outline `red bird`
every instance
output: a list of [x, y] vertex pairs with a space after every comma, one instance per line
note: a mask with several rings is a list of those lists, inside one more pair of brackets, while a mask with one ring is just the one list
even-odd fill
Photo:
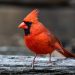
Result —
[[[75, 59], [75, 55], [74, 55], [63, 48], [62, 44], [61, 43], [58, 38], [51, 33], [38, 19], [38, 10], [36, 9], [34, 10], [27, 15], [24, 19], [23, 21], [18, 27], [23, 29], [24, 31], [24, 40], [28, 48], [37, 55], [43, 54], [47, 54], [51, 55], [54, 50], [56, 50], [60, 53], [66, 57], [74, 57]], [[34, 66], [34, 64], [36, 56], [35, 56], [33, 61], [32, 66]]]

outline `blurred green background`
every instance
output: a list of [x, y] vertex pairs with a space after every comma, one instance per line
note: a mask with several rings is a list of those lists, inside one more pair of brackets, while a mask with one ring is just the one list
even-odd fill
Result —
[[17, 28], [18, 26], [22, 21], [25, 16], [31, 11], [36, 8], [40, 10], [39, 16], [39, 20], [50, 30], [61, 40], [64, 47], [69, 50], [73, 52], [74, 52], [75, 48], [75, 0], [0, 0], [0, 54], [19, 54], [20, 56], [20, 54], [24, 55], [22, 54], [30, 55], [31, 53], [26, 47], [24, 44], [23, 37], [23, 32], [24, 34], [23, 30], [21, 30]]

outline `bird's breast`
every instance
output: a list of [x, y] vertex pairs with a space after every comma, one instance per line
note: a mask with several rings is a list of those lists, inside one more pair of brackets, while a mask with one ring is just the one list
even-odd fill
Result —
[[30, 50], [37, 54], [47, 54], [52, 52], [53, 50], [53, 48], [49, 46], [47, 42], [45, 42], [43, 41], [45, 40], [41, 41], [38, 39], [32, 38], [34, 37], [26, 38], [24, 36], [25, 42], [25, 43]]

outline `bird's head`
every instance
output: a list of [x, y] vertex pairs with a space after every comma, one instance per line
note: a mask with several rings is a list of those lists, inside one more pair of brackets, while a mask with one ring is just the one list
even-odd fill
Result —
[[38, 10], [36, 9], [34, 10], [27, 15], [23, 20], [23, 22], [17, 27], [19, 28], [26, 29], [31, 26], [31, 25], [36, 23], [38, 20]]
[[30, 29], [32, 25], [37, 23], [38, 21], [38, 11], [39, 10], [35, 9], [29, 13], [23, 20], [23, 22], [17, 27], [20, 28], [21, 28], [25, 30], [25, 34], [29, 34], [30, 33]]

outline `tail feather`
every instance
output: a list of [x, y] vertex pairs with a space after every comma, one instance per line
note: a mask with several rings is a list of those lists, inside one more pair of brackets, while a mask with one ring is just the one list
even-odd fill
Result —
[[59, 41], [55, 43], [55, 48], [57, 48], [57, 51], [66, 57], [71, 57], [75, 58], [75, 55], [72, 53], [63, 48], [62, 44], [61, 43], [58, 39], [55, 40]]
[[57, 51], [66, 57], [71, 57], [75, 58], [75, 55], [71, 53], [63, 48], [63, 50], [62, 48], [63, 52], [60, 50]]

